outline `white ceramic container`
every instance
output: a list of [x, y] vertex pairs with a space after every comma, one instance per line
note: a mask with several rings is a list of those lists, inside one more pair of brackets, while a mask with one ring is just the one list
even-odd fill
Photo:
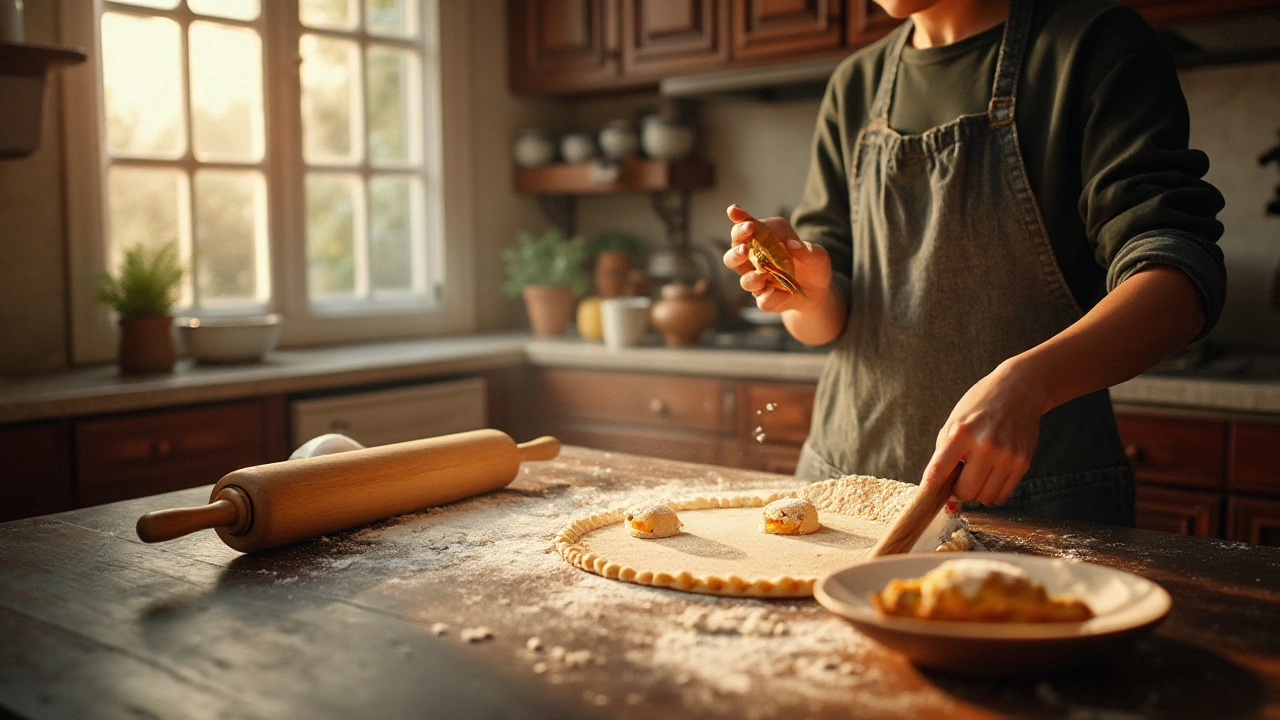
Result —
[[527, 129], [519, 132], [516, 137], [513, 144], [513, 158], [516, 164], [521, 167], [535, 167], [549, 163], [556, 157], [556, 144], [552, 137], [544, 131], [536, 129]]
[[564, 134], [560, 140], [560, 153], [563, 160], [567, 163], [573, 164], [586, 162], [596, 157], [597, 151], [595, 139], [590, 133], [580, 132]]

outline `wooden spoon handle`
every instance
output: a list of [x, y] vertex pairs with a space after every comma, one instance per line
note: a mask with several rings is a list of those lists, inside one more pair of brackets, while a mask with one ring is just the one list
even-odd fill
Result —
[[906, 553], [911, 549], [929, 524], [950, 498], [957, 480], [964, 466], [961, 460], [943, 483], [933, 487], [922, 485], [910, 503], [872, 550], [869, 556], [873, 558], [888, 555]]
[[560, 451], [561, 443], [557, 438], [550, 436], [544, 436], [517, 445], [520, 461], [533, 461], [554, 459]]
[[139, 538], [148, 543], [168, 541], [200, 530], [227, 527], [234, 533], [245, 531], [252, 519], [252, 509], [247, 497], [237, 488], [227, 487], [218, 492], [217, 498], [205, 506], [169, 509], [150, 512], [141, 516], [136, 523], [136, 531]]

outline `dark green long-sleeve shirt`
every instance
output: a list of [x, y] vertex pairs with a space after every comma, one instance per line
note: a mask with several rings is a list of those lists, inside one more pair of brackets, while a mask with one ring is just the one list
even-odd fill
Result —
[[[1152, 29], [1133, 10], [1106, 0], [1041, 0], [1036, 8], [1017, 93], [1016, 126], [1025, 166], [1059, 265], [1078, 304], [1086, 311], [1121, 281], [1149, 264], [1171, 265], [1187, 273], [1198, 289], [1208, 317], [1202, 335], [1218, 321], [1225, 295], [1225, 269], [1217, 243], [1223, 228], [1214, 216], [1224, 206], [1220, 192], [1202, 179], [1209, 166], [1205, 153], [1188, 149], [1189, 115], [1171, 57]], [[791, 219], [801, 238], [822, 244], [831, 255], [837, 287], [846, 286], [851, 269], [850, 196], [855, 140], [866, 124], [885, 60], [888, 37], [848, 57], [832, 75], [820, 109], [804, 196]], [[903, 134], [917, 134], [966, 114], [984, 113], [989, 102], [1003, 25], [953, 44], [929, 49], [904, 48], [890, 110], [889, 125]]]

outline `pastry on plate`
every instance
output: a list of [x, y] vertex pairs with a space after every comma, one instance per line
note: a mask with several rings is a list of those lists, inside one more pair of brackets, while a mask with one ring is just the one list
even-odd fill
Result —
[[881, 593], [871, 593], [871, 602], [885, 615], [935, 620], [998, 622], [1079, 622], [1093, 618], [1093, 611], [1081, 599], [1067, 596], [1050, 596], [1043, 586], [1029, 577], [1023, 569], [1009, 562], [974, 558], [946, 561], [919, 578], [892, 579]]
[[781, 498], [763, 506], [761, 529], [764, 533], [788, 535], [801, 535], [814, 533], [821, 528], [816, 507], [808, 500], [801, 498]]
[[648, 503], [633, 506], [625, 511], [623, 522], [630, 534], [635, 537], [645, 539], [651, 539], [671, 537], [679, 533], [683, 526], [677, 515], [669, 506], [659, 503]]

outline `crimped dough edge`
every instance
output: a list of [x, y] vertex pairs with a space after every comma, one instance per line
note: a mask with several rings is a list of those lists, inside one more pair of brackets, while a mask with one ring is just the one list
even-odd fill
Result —
[[[697, 576], [683, 570], [675, 573], [636, 570], [596, 555], [579, 543], [582, 538], [595, 529], [621, 522], [627, 508], [623, 507], [574, 520], [555, 536], [555, 548], [571, 565], [609, 579], [694, 593], [734, 597], [779, 598], [811, 597], [817, 578], [784, 576], [767, 579], [747, 579], [737, 576]], [[889, 523], [898, 516], [916, 490], [915, 485], [868, 476], [850, 476], [816, 483], [794, 490], [777, 492], [764, 496], [743, 495], [699, 497], [672, 501], [660, 501], [677, 512], [723, 508], [761, 507], [775, 500], [787, 497], [803, 497], [813, 503], [818, 510]], [[970, 542], [939, 545], [937, 551], [967, 551]], [[973, 538], [962, 518], [958, 518], [961, 526], [950, 531], [954, 539], [958, 535]], [[848, 491], [855, 487], [861, 490], [855, 498]]]

